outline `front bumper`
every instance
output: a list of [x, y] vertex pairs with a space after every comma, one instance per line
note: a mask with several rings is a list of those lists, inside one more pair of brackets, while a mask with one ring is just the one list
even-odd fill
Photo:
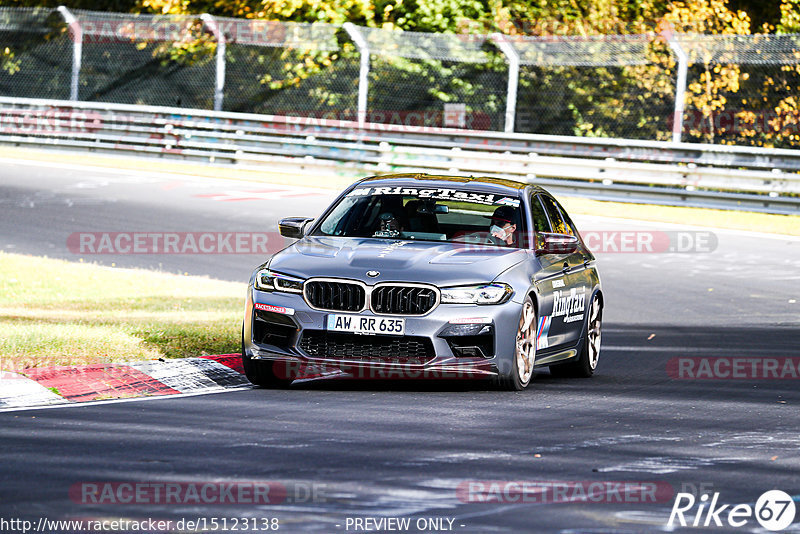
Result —
[[[514, 356], [514, 344], [520, 313], [520, 305], [511, 300], [499, 305], [480, 305], [440, 304], [425, 316], [397, 316], [405, 319], [405, 334], [401, 336], [352, 334], [344, 336], [326, 331], [327, 315], [347, 313], [312, 310], [300, 294], [255, 290], [250, 286], [244, 312], [243, 344], [246, 358], [282, 362], [289, 375], [324, 375], [330, 372], [368, 378], [478, 378], [496, 375], [503, 360]], [[349, 315], [377, 317], [369, 310]]]

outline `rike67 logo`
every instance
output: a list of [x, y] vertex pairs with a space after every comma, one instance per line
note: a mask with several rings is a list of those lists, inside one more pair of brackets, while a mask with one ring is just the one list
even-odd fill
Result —
[[794, 500], [789, 494], [780, 490], [771, 490], [762, 494], [753, 507], [749, 504], [719, 504], [720, 492], [715, 492], [710, 498], [708, 494], [701, 495], [699, 499], [690, 493], [677, 493], [668, 522], [669, 527], [679, 526], [708, 527], [712, 526], [721, 527], [745, 527], [753, 518], [765, 529], [771, 531], [781, 531], [789, 527], [795, 519], [796, 507]]

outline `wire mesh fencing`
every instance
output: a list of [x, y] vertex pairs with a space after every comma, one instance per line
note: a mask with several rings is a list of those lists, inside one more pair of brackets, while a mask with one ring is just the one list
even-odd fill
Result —
[[710, 36], [695, 34], [683, 34], [676, 37], [689, 56], [688, 96], [683, 128], [685, 141], [725, 144], [788, 147], [800, 145], [800, 92], [800, 35]]
[[7, 96], [53, 99], [68, 99], [70, 95], [70, 83], [73, 59], [73, 42], [70, 38], [67, 26], [59, 13], [51, 9], [17, 8], [0, 8], [0, 94]]
[[83, 49], [78, 98], [82, 100], [208, 109], [213, 105], [215, 66], [213, 61], [216, 44], [205, 30], [199, 17], [168, 15], [137, 15], [75, 10], [74, 15], [83, 33]]
[[663, 44], [651, 35], [611, 35], [580, 37], [514, 37], [511, 42], [520, 59], [520, 84], [514, 131], [575, 136], [620, 137], [635, 139], [665, 139], [671, 130], [670, 117], [673, 110], [674, 82], [668, 67], [669, 54]]
[[331, 25], [223, 18], [216, 18], [216, 22], [226, 40], [224, 102], [221, 109], [230, 111], [293, 115], [301, 115], [321, 112], [348, 104], [352, 99], [353, 80], [357, 77], [357, 71], [351, 72], [345, 61], [333, 66], [333, 59], [339, 48], [337, 37], [338, 27]]
[[364, 37], [370, 60], [368, 91], [367, 121], [382, 122], [415, 127], [456, 127], [480, 130], [503, 130], [507, 77], [502, 64], [490, 52], [487, 36], [394, 31], [371, 28], [358, 28]]
[[607, 137], [789, 147], [800, 146], [800, 35], [706, 35], [673, 33], [576, 37], [546, 37], [424, 33], [361, 27], [212, 17], [208, 15], [141, 15], [47, 8], [0, 8], [0, 96], [68, 99], [374, 122], [411, 127], [446, 127], [555, 135]]

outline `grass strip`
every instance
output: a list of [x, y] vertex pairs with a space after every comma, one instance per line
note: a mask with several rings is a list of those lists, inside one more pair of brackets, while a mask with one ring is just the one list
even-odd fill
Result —
[[241, 316], [245, 284], [136, 269], [124, 269], [38, 257], [0, 252], [0, 370], [13, 371], [26, 368], [56, 365], [77, 365], [162, 358], [172, 358], [238, 352], [240, 348]]

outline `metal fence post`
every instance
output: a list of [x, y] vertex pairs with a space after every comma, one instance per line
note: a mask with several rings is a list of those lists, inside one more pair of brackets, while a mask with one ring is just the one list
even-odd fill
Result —
[[509, 72], [508, 77], [507, 97], [504, 130], [506, 132], [513, 132], [515, 123], [516, 107], [518, 88], [520, 61], [519, 55], [513, 46], [506, 40], [505, 36], [499, 33], [494, 33], [489, 36], [495, 44], [503, 53], [507, 60]]
[[72, 36], [73, 44], [73, 53], [72, 70], [70, 92], [70, 100], [75, 101], [79, 100], [79, 80], [81, 67], [83, 34], [82, 29], [79, 23], [72, 13], [68, 10], [66, 6], [61, 5], [57, 9], [67, 25]]
[[345, 22], [343, 27], [357, 47], [359, 51], [360, 57], [359, 84], [358, 89], [358, 123], [360, 127], [366, 123], [368, 87], [369, 82], [368, 78], [370, 66], [370, 54], [368, 44], [363, 35], [353, 23]]
[[661, 33], [666, 40], [670, 48], [676, 56], [678, 61], [678, 69], [676, 82], [675, 99], [673, 121], [672, 141], [676, 143], [681, 142], [683, 123], [688, 66], [688, 56], [677, 40], [673, 31], [669, 30], [666, 30]]
[[214, 95], [214, 111], [221, 111], [223, 103], [226, 72], [226, 38], [214, 19], [210, 14], [204, 13], [200, 18], [214, 37], [217, 43], [216, 54], [216, 73]]

